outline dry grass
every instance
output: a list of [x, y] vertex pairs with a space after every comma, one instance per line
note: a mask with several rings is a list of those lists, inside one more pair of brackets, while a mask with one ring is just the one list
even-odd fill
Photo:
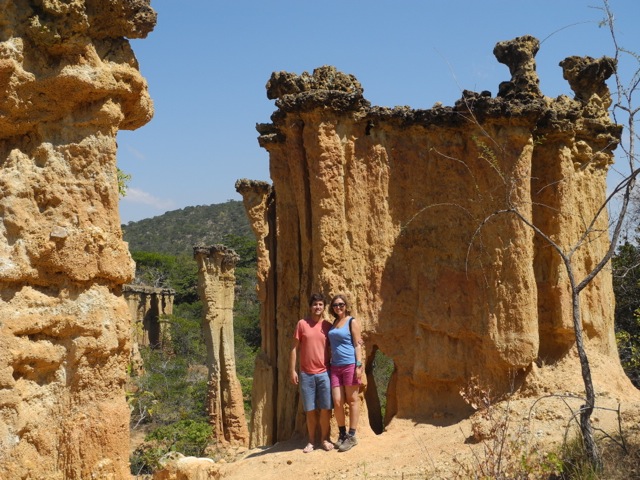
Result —
[[[620, 442], [621, 438], [613, 441], [607, 438], [601, 438], [598, 443], [602, 457], [603, 467], [602, 472], [596, 472], [587, 460], [580, 438], [576, 435], [573, 439], [564, 446], [561, 453], [562, 457], [563, 472], [559, 478], [569, 480], [625, 480], [640, 479], [640, 440], [637, 436], [632, 439], [625, 439], [623, 446]], [[623, 432], [624, 436], [630, 432]]]
[[478, 384], [477, 379], [472, 378], [468, 386], [460, 392], [465, 401], [476, 410], [471, 423], [472, 435], [466, 439], [471, 453], [455, 459], [458, 469], [454, 476], [464, 479], [524, 480], [531, 479], [564, 480], [621, 480], [640, 479], [640, 427], [634, 414], [622, 415], [618, 409], [618, 431], [613, 433], [600, 430], [598, 440], [603, 466], [602, 472], [595, 471], [587, 459], [578, 429], [565, 436], [565, 442], [558, 447], [545, 446], [532, 435], [529, 422], [515, 421], [509, 400], [494, 403], [489, 391]]

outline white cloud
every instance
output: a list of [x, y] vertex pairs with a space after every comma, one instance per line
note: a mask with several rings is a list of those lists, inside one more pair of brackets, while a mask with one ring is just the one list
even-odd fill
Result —
[[126, 145], [125, 147], [128, 153], [132, 155], [135, 158], [139, 160], [146, 160], [146, 155], [140, 151], [134, 148], [129, 145]]
[[155, 197], [147, 192], [134, 188], [127, 188], [126, 195], [121, 201], [124, 202], [128, 202], [150, 206], [158, 210], [169, 210], [175, 208], [175, 202], [170, 199], [162, 199]]

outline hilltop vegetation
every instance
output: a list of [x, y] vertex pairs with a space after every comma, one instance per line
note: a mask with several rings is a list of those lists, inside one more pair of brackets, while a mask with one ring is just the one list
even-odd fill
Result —
[[240, 258], [235, 269], [236, 282], [234, 308], [234, 319], [236, 368], [245, 398], [245, 407], [249, 414], [254, 359], [261, 340], [259, 325], [259, 306], [256, 293], [256, 243], [241, 202], [230, 201], [222, 204], [189, 207], [123, 226], [124, 238], [136, 263], [135, 283], [158, 287], [167, 287], [175, 290], [173, 315], [162, 319], [169, 326], [171, 340], [160, 349], [141, 348], [144, 364], [144, 374], [130, 378], [129, 401], [132, 410], [131, 429], [145, 431], [145, 441], [136, 448], [131, 457], [131, 470], [133, 474], [150, 473], [157, 467], [159, 458], [169, 451], [176, 450], [189, 455], [203, 455], [211, 433], [205, 410], [207, 378], [206, 351], [201, 327], [203, 306], [197, 295], [197, 265], [193, 257], [193, 246], [222, 244], [236, 251]]
[[193, 246], [206, 246], [223, 242], [224, 237], [229, 234], [254, 239], [243, 205], [241, 201], [230, 200], [225, 203], [202, 206], [192, 206], [177, 210], [167, 212], [162, 215], [122, 225], [124, 240], [128, 242], [130, 251], [143, 251], [176, 255], [183, 254], [192, 255]]

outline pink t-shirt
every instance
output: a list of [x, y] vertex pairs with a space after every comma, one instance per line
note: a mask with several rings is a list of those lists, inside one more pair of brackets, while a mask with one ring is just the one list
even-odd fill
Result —
[[325, 372], [327, 370], [330, 356], [327, 335], [331, 327], [331, 323], [325, 320], [314, 322], [309, 319], [300, 319], [293, 336], [299, 341], [300, 363], [300, 368], [302, 372], [309, 374], [316, 374]]

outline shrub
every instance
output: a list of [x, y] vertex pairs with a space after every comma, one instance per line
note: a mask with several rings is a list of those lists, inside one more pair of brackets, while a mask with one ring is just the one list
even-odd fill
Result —
[[158, 468], [160, 458], [169, 452], [179, 452], [187, 456], [203, 456], [212, 433], [210, 425], [206, 421], [182, 420], [175, 423], [157, 428], [147, 435], [144, 443], [135, 450], [130, 459], [132, 473], [137, 475], [142, 474], [149, 474]]

